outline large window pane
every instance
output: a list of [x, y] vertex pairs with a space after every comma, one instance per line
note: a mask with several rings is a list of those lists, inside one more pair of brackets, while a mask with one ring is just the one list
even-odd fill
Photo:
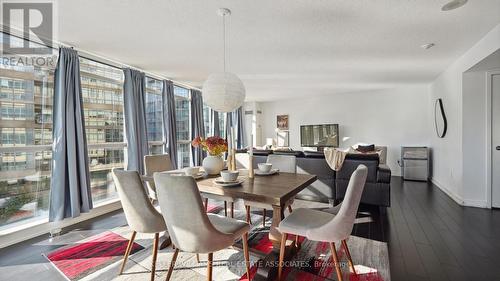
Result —
[[92, 197], [94, 204], [112, 199], [117, 198], [116, 190], [113, 183], [110, 173], [111, 169], [117, 167], [123, 168], [124, 162], [124, 141], [123, 132], [124, 128], [123, 105], [123, 73], [121, 69], [113, 67], [87, 59], [81, 57], [80, 64], [85, 121], [88, 149]]
[[147, 130], [149, 144], [150, 154], [163, 154], [163, 137], [162, 108], [162, 81], [158, 80], [148, 77], [146, 77], [146, 84], [145, 103]]
[[[36, 65], [30, 66], [20, 65], [13, 65], [7, 60], [0, 60], [0, 230], [29, 222], [33, 220], [48, 218], [48, 203], [50, 186], [51, 164], [52, 122], [52, 104], [54, 65]], [[22, 40], [11, 37], [15, 41], [22, 44]], [[26, 55], [21, 58], [30, 60]]]
[[188, 89], [176, 86], [174, 86], [175, 103], [176, 111], [176, 124], [177, 130], [176, 134], [177, 140], [178, 166], [179, 168], [186, 167], [190, 165], [190, 151], [191, 153], [190, 144], [191, 139], [190, 132], [190, 92]]

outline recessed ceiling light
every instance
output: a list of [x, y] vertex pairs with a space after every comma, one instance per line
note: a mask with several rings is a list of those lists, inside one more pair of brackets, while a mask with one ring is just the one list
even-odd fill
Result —
[[429, 43], [427, 44], [421, 45], [421, 48], [426, 49], [426, 50], [431, 48], [435, 46], [435, 44], [433, 43]]
[[453, 0], [444, 5], [441, 9], [443, 11], [448, 11], [456, 9], [463, 6], [464, 5], [469, 1], [467, 0]]

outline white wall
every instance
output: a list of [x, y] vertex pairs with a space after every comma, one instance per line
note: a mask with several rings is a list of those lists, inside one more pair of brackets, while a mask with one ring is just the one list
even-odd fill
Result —
[[280, 114], [289, 114], [290, 146], [295, 149], [300, 149], [300, 135], [299, 131], [300, 125], [313, 124], [338, 123], [340, 127], [340, 147], [347, 147], [358, 142], [373, 143], [377, 145], [388, 145], [388, 159], [387, 163], [391, 168], [393, 175], [400, 175], [400, 169], [396, 161], [400, 158], [400, 146], [407, 145], [428, 146], [430, 133], [432, 128], [429, 118], [430, 114], [429, 89], [428, 85], [410, 85], [399, 88], [384, 90], [338, 94], [333, 94], [329, 96], [321, 97], [265, 102], [261, 104], [263, 113], [263, 138], [276, 137], [276, 116]]
[[[468, 179], [464, 181], [464, 161], [476, 161], [477, 159], [464, 159], [463, 149], [469, 149], [472, 145], [464, 134], [470, 134], [469, 130], [463, 130], [464, 123], [467, 127], [469, 123], [463, 122], [464, 118], [468, 117], [469, 110], [463, 110], [464, 107], [473, 107], [469, 98], [463, 95], [463, 73], [500, 48], [500, 25], [498, 25], [461, 57], [451, 65], [441, 74], [437, 78], [431, 85], [431, 103], [437, 98], [442, 98], [448, 119], [448, 134], [442, 139], [433, 134], [431, 138], [431, 144], [433, 148], [433, 182], [459, 203], [471, 206], [486, 207], [486, 202], [485, 198], [486, 190], [486, 186], [480, 186]], [[470, 174], [468, 170], [465, 174], [466, 176]], [[483, 174], [478, 174], [478, 176], [483, 176]]]

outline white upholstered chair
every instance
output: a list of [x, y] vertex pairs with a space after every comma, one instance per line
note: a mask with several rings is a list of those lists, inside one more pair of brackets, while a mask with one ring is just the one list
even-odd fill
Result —
[[296, 210], [279, 224], [279, 230], [282, 234], [279, 262], [278, 279], [281, 280], [283, 262], [285, 251], [285, 246], [287, 234], [291, 234], [296, 236], [303, 236], [312, 241], [318, 241], [329, 242], [335, 267], [336, 269], [338, 280], [342, 281], [342, 275], [335, 246], [335, 241], [341, 241], [348, 259], [348, 263], [351, 270], [356, 274], [350, 253], [347, 246], [346, 239], [350, 236], [356, 216], [367, 175], [367, 167], [360, 164], [351, 176], [344, 200], [338, 210], [337, 214], [333, 214], [317, 210], [300, 208]]
[[[164, 154], [160, 155], [148, 155], [144, 156], [145, 176], [153, 176], [154, 173], [158, 172], [162, 172], [169, 171], [173, 170], [173, 166], [170, 158], [168, 154]], [[215, 195], [211, 194], [206, 194], [202, 193], [204, 200], [205, 210], [209, 209], [208, 208], [208, 199], [211, 199], [220, 201], [224, 201], [224, 212], [227, 217], [227, 203], [230, 203], [230, 211], [231, 217], [234, 217], [234, 198], [226, 196]], [[148, 188], [149, 197], [153, 200], [157, 200], [156, 192], [155, 183], [148, 181], [146, 184]]]
[[[272, 164], [272, 169], [277, 169], [281, 172], [288, 173], [296, 173], [297, 171], [296, 157], [288, 155], [278, 155], [270, 154], [267, 158], [266, 162]], [[252, 207], [263, 208], [263, 225], [265, 228], [266, 212], [267, 208], [272, 208], [272, 206], [257, 202], [245, 201], [245, 204], [247, 216], [247, 222], [251, 223], [250, 216], [250, 208]], [[288, 202], [284, 206], [289, 208], [288, 209], [291, 214], [292, 209], [291, 205], [293, 204], [293, 199]]]
[[154, 177], [157, 189], [159, 204], [165, 220], [170, 235], [173, 243], [176, 249], [172, 258], [166, 280], [170, 279], [179, 250], [186, 252], [199, 254], [208, 253], [207, 274], [209, 281], [212, 277], [212, 271], [213, 253], [233, 245], [234, 241], [242, 237], [246, 267], [247, 277], [249, 272], [248, 232], [250, 228], [249, 224], [245, 222], [205, 212], [196, 182], [192, 177], [182, 176], [174, 176], [166, 174], [156, 173]]
[[[173, 170], [173, 166], [169, 154], [162, 154], [160, 155], [148, 155], [144, 156], [145, 176], [152, 176], [156, 172], [161, 172]], [[148, 188], [148, 192], [151, 199], [155, 200], [157, 199], [155, 186], [153, 182], [149, 181], [145, 183]]]
[[129, 226], [133, 232], [128, 244], [119, 273], [122, 274], [134, 242], [135, 237], [137, 232], [154, 234], [151, 280], [154, 280], [156, 263], [156, 259], [158, 251], [159, 233], [168, 230], [162, 215], [154, 208], [145, 190], [140, 177], [137, 171], [126, 171], [114, 168], [112, 172], [113, 179]]

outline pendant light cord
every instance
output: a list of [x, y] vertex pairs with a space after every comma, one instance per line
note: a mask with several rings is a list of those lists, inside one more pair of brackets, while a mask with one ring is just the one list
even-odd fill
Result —
[[223, 50], [224, 54], [223, 55], [223, 64], [224, 72], [226, 72], [226, 15], [223, 15], [223, 45], [224, 43]]

